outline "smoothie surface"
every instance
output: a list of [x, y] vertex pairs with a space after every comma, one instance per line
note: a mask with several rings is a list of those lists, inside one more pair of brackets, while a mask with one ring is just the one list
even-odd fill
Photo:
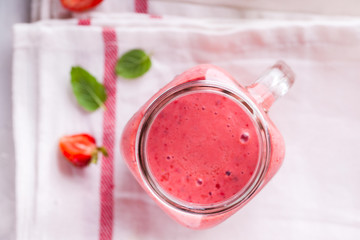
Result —
[[251, 178], [258, 164], [259, 152], [259, 141], [256, 128], [247, 111], [234, 100], [219, 93], [207, 92], [196, 92], [181, 96], [170, 102], [158, 113], [150, 127], [145, 147], [148, 165], [152, 174], [162, 189], [175, 198], [192, 203], [209, 205], [227, 200], [243, 189]]

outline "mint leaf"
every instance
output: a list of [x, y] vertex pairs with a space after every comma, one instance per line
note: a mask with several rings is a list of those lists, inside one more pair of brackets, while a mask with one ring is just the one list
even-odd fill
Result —
[[101, 83], [97, 82], [96, 78], [84, 69], [78, 66], [76, 66], [71, 68], [71, 83], [73, 91], [78, 103], [82, 107], [86, 110], [92, 112], [101, 107], [105, 108], [104, 103], [106, 101], [107, 95], [104, 87]]
[[139, 49], [134, 49], [127, 52], [122, 56], [120, 58], [117, 62], [115, 69], [117, 75], [127, 79], [131, 79], [139, 77], [146, 73], [150, 68], [151, 66], [151, 61], [150, 56], [146, 54], [143, 50]]

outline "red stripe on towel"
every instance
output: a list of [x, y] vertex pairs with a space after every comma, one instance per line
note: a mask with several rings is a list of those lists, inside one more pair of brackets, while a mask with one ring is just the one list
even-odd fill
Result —
[[138, 13], [148, 13], [148, 0], [135, 0], [135, 12]]
[[150, 18], [157, 19], [162, 19], [162, 16], [158, 15], [149, 15]]
[[88, 17], [88, 19], [78, 19], [78, 25], [86, 25], [84, 26], [88, 25], [91, 25], [91, 21]]
[[101, 171], [100, 194], [101, 207], [100, 212], [100, 223], [99, 240], [108, 240], [112, 239], [113, 229], [113, 220], [114, 216], [113, 212], [114, 206], [113, 194], [114, 182], [113, 178], [114, 172], [114, 157], [115, 137], [116, 115], [116, 76], [114, 70], [118, 54], [117, 37], [114, 29], [110, 28], [104, 28], [102, 33], [103, 37], [105, 56], [104, 85], [106, 89], [108, 97], [105, 103], [106, 109], [103, 116], [103, 136], [102, 143], [108, 152], [108, 157], [102, 157], [101, 162]]

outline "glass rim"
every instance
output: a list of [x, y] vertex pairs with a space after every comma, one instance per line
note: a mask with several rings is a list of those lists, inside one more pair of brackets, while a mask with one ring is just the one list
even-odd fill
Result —
[[[271, 149], [269, 132], [267, 123], [261, 111], [250, 97], [237, 89], [239, 86], [234, 87], [228, 84], [222, 83], [217, 80], [210, 79], [199, 80], [186, 82], [168, 89], [159, 96], [154, 99], [145, 110], [144, 114], [139, 126], [136, 137], [136, 145], [135, 147], [137, 164], [141, 178], [146, 187], [157, 200], [170, 207], [184, 212], [198, 214], [214, 214], [228, 211], [241, 205], [251, 197], [261, 185], [265, 176], [269, 166]], [[183, 96], [187, 93], [195, 91], [204, 91], [216, 93], [227, 96], [247, 110], [254, 124], [257, 129], [259, 142], [259, 156], [257, 168], [247, 184], [237, 193], [224, 201], [219, 202], [212, 204], [199, 204], [187, 202], [173, 197], [160, 187], [156, 180], [152, 175], [146, 160], [146, 145], [147, 135], [153, 121], [161, 110], [169, 103], [177, 97]]]

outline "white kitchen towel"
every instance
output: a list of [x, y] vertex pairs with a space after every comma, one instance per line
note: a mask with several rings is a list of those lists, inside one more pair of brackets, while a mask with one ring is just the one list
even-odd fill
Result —
[[319, 0], [315, 1], [311, 0], [294, 1], [282, 0], [275, 0], [271, 1], [265, 0], [259, 0], [255, 1], [249, 0], [162, 0], [105, 0], [95, 8], [90, 11], [80, 14], [71, 12], [67, 10], [61, 5], [60, 0], [32, 0], [32, 21], [59, 18], [67, 18], [80, 15], [84, 16], [93, 14], [126, 13], [132, 12], [143, 13], [148, 13], [154, 15], [171, 15], [193, 17], [244, 18], [271, 18], [302, 19], [327, 17], [324, 15], [358, 16], [360, 13], [360, 2], [357, 0]]
[[[45, 21], [33, 24], [19, 24], [14, 27], [13, 104], [14, 136], [16, 152], [17, 222], [17, 240], [96, 239], [137, 239], [141, 240], [160, 239], [216, 240], [221, 239], [281, 239], [292, 240], [315, 239], [360, 239], [360, 134], [360, 93], [360, 21], [312, 21], [228, 20], [212, 19], [192, 20], [176, 17], [153, 18], [149, 16], [125, 14], [106, 18], [100, 17], [79, 23], [91, 25], [81, 26], [76, 19]], [[158, 208], [137, 184], [124, 163], [119, 150], [120, 135], [125, 124], [136, 110], [161, 87], [186, 69], [200, 63], [212, 63], [225, 69], [241, 82], [249, 83], [255, 80], [264, 70], [280, 59], [286, 61], [293, 69], [297, 77], [294, 86], [286, 96], [276, 102], [269, 114], [284, 136], [287, 148], [285, 162], [277, 175], [248, 205], [222, 224], [212, 229], [200, 231], [191, 230], [177, 224]], [[100, 145], [113, 137], [110, 164], [101, 158], [100, 163], [78, 170], [63, 159], [58, 149], [58, 140], [62, 135], [87, 132], [95, 136]], [[84, 111], [77, 105], [70, 86], [70, 68], [76, 65], [84, 67], [100, 81], [105, 82], [107, 90], [112, 92], [110, 99], [115, 108], [88, 113]], [[132, 48], [140, 48], [152, 53], [152, 68], [142, 77], [132, 81], [114, 77], [112, 67], [117, 57]], [[102, 131], [110, 124], [114, 131], [110, 132]], [[102, 121], [110, 116], [111, 121]]]

